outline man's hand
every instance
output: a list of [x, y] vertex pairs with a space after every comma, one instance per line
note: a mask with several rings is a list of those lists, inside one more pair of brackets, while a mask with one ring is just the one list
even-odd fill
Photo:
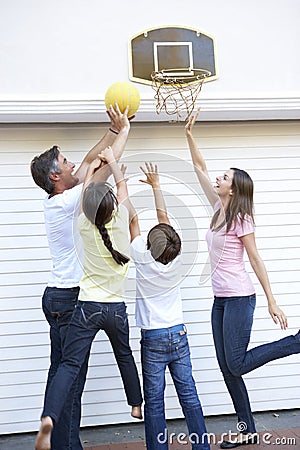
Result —
[[130, 118], [127, 117], [128, 109], [128, 105], [123, 113], [122, 114], [117, 103], [115, 103], [114, 108], [111, 104], [107, 112], [107, 113], [111, 121], [111, 129], [116, 132], [119, 133], [122, 128], [130, 128], [130, 124], [129, 120], [133, 119], [134, 115]]
[[140, 182], [145, 183], [151, 185], [153, 189], [155, 188], [159, 188], [160, 186], [158, 170], [158, 166], [157, 165], [153, 166], [154, 165], [150, 162], [146, 162], [145, 165], [146, 166], [146, 170], [142, 167], [140, 167], [141, 171], [145, 174], [146, 178], [146, 180], [139, 180]]

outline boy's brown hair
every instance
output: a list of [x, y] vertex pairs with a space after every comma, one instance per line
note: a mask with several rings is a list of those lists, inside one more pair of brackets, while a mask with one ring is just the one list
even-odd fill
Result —
[[147, 249], [150, 250], [152, 256], [156, 261], [160, 262], [165, 265], [175, 259], [181, 250], [181, 240], [178, 234], [171, 225], [164, 223], [159, 223], [150, 230], [147, 237]]

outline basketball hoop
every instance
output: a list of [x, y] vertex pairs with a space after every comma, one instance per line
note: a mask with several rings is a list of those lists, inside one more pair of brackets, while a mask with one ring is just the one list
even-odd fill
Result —
[[164, 70], [152, 72], [151, 76], [152, 82], [152, 87], [155, 91], [156, 109], [157, 114], [164, 110], [169, 115], [177, 114], [177, 120], [180, 119], [182, 111], [186, 111], [187, 115], [185, 119], [188, 119], [194, 109], [196, 100], [201, 90], [205, 78], [210, 76], [211, 72], [201, 69], [164, 69]]

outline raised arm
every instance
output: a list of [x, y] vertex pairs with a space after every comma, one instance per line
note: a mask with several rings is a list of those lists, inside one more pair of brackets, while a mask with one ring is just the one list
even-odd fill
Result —
[[[120, 130], [112, 146], [107, 146], [112, 149], [113, 154], [115, 161], [118, 161], [122, 155], [127, 141], [130, 129], [130, 123], [126, 113], [125, 115], [125, 111], [119, 121]], [[106, 181], [112, 173], [111, 166], [107, 163], [105, 158], [102, 158], [102, 163], [99, 169], [94, 173], [92, 182]], [[105, 150], [106, 149], [102, 149], [99, 155]]]
[[[130, 123], [127, 117], [128, 107], [123, 114], [121, 113], [117, 104], [116, 104], [114, 109], [111, 105], [107, 111], [107, 113], [111, 122], [108, 130], [99, 142], [87, 153], [79, 167], [76, 173], [80, 183], [84, 181], [89, 165], [94, 161], [98, 154], [108, 146], [113, 146], [120, 136], [121, 140], [123, 139], [124, 135], [127, 131], [126, 140], [130, 129]], [[114, 150], [116, 160], [119, 160], [125, 147], [116, 146]], [[107, 168], [103, 173], [103, 180], [108, 178], [111, 173]]]
[[121, 203], [128, 209], [129, 215], [129, 229], [131, 237], [131, 241], [138, 235], [140, 234], [140, 230], [138, 221], [138, 217], [134, 207], [130, 200], [128, 193], [127, 184], [127, 180], [125, 176], [126, 167], [123, 163], [120, 168], [110, 147], [109, 147], [99, 154], [100, 159], [108, 164], [111, 171], [114, 177], [117, 189], [117, 199], [119, 204]]
[[196, 143], [192, 133], [192, 130], [201, 109], [198, 109], [196, 113], [190, 117], [185, 127], [185, 131], [187, 140], [189, 147], [195, 171], [201, 186], [208, 200], [213, 207], [218, 199], [218, 195], [217, 195], [209, 178], [205, 161]]
[[139, 180], [142, 182], [148, 184], [152, 187], [155, 203], [157, 215], [158, 223], [164, 223], [171, 224], [168, 217], [167, 210], [163, 194], [161, 190], [157, 164], [154, 167], [151, 162], [145, 162], [146, 169], [139, 167], [145, 175], [147, 180]]
[[[123, 173], [119, 166], [118, 162], [116, 160], [112, 147], [108, 147], [102, 151], [99, 155], [100, 160], [108, 165], [112, 175], [113, 175], [117, 190], [116, 198], [117, 196], [118, 203], [122, 203], [127, 199], [128, 195], [127, 184]], [[92, 181], [102, 181], [104, 180], [99, 180], [97, 176], [99, 171], [98, 170], [92, 178]]]
[[87, 187], [92, 181], [95, 173], [100, 167], [103, 163], [99, 156], [99, 155], [88, 165], [83, 184], [81, 197], [80, 212], [82, 212], [82, 205], [83, 195]]

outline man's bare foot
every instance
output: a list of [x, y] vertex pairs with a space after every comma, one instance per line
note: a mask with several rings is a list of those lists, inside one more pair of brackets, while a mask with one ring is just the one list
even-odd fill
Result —
[[53, 427], [53, 422], [50, 416], [47, 416], [42, 418], [40, 429], [37, 435], [35, 446], [35, 450], [51, 450], [51, 434]]
[[141, 405], [137, 406], [133, 406], [132, 405], [131, 416], [138, 419], [142, 419], [143, 418], [141, 409]]

